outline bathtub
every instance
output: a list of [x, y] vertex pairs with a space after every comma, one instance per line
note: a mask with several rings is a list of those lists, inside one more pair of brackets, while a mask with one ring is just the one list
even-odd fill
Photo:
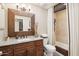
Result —
[[69, 51], [69, 45], [67, 44], [65, 44], [61, 42], [56, 41], [55, 44], [55, 46], [57, 46]]

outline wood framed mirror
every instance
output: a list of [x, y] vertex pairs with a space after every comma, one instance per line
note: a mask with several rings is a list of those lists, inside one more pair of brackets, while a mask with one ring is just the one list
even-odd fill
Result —
[[35, 23], [35, 15], [33, 14], [22, 11], [20, 11], [8, 8], [8, 36], [11, 37], [16, 37], [18, 35], [19, 36], [23, 36], [24, 35], [25, 36], [34, 35], [35, 33], [34, 27]]

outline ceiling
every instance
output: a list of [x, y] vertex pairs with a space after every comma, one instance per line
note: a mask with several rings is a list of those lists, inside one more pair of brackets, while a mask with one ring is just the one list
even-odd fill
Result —
[[54, 6], [55, 5], [59, 3], [30, 3], [22, 4], [24, 3], [19, 4], [21, 3], [16, 3], [16, 5], [19, 5], [25, 7], [25, 6], [29, 6], [29, 4], [34, 5], [41, 8], [46, 9], [47, 9]]
[[34, 5], [42, 8], [47, 9], [57, 4], [58, 3], [31, 3]]

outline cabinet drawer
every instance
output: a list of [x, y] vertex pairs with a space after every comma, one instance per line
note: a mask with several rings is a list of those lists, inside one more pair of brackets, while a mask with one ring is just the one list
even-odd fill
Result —
[[43, 40], [37, 40], [39, 41], [35, 41], [35, 45], [38, 46], [42, 46], [43, 44]]
[[27, 43], [22, 43], [14, 45], [14, 49], [16, 49], [23, 48], [21, 49], [25, 48], [24, 49], [28, 47], [31, 47], [35, 44], [32, 42], [25, 42]]
[[22, 49], [26, 47], [26, 44], [25, 43], [22, 43], [14, 45], [14, 49], [20, 49], [21, 48]]
[[34, 42], [28, 42], [26, 43], [27, 47], [32, 48], [34, 46]]

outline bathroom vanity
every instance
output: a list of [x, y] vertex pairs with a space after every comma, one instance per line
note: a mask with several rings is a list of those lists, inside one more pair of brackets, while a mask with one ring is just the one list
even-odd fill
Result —
[[[12, 9], [8, 9], [8, 37], [12, 38], [10, 39], [5, 41], [1, 41], [0, 44], [0, 51], [1, 51], [3, 56], [43, 56], [44, 55], [43, 46], [43, 42], [42, 38], [36, 37], [34, 37], [35, 33], [35, 15], [33, 14], [22, 11], [20, 11]], [[16, 39], [17, 36], [21, 38]], [[31, 36], [28, 38], [26, 37]], [[12, 39], [13, 36], [14, 39]]]
[[44, 54], [43, 46], [43, 42], [42, 38], [38, 37], [34, 37], [35, 33], [35, 15], [31, 13], [29, 13], [22, 11], [12, 9], [8, 9], [8, 37], [11, 39], [4, 41], [6, 40], [1, 41], [0, 44], [0, 52], [2, 52], [2, 55], [5, 56], [43, 56]]
[[2, 41], [4, 42], [0, 43], [0, 51], [2, 51], [2, 55], [5, 56], [43, 56], [44, 55], [43, 46], [43, 42], [42, 38], [35, 38], [31, 39], [19, 39], [15, 40], [17, 39], [13, 39], [6, 41]]

